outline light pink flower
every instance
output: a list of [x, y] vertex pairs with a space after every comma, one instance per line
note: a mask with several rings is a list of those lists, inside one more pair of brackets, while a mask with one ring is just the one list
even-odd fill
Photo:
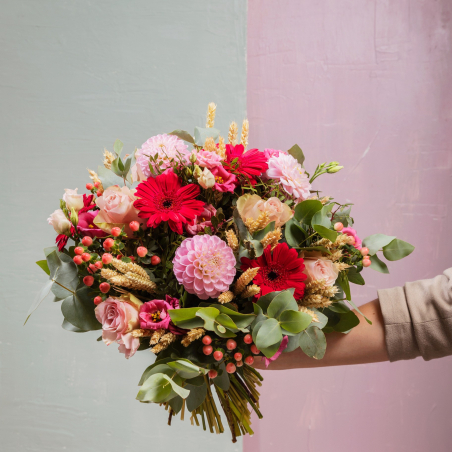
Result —
[[173, 271], [179, 283], [183, 285], [186, 291], [192, 294], [196, 294], [200, 299], [216, 298], [223, 292], [227, 290], [232, 282], [236, 273], [236, 260], [231, 248], [222, 240], [218, 236], [202, 235], [197, 235], [193, 237], [185, 239], [177, 250], [173, 262]]
[[360, 250], [362, 247], [362, 240], [359, 238], [355, 229], [350, 227], [346, 227], [342, 229], [342, 233], [354, 238], [355, 241], [353, 245], [356, 249]]
[[129, 223], [132, 221], [145, 222], [138, 215], [138, 211], [133, 204], [136, 199], [133, 192], [127, 186], [120, 187], [116, 185], [107, 188], [100, 197], [96, 198], [96, 204], [100, 210], [93, 222], [100, 228], [110, 234], [113, 227], [125, 227], [125, 231], [128, 236], [132, 236], [134, 232], [130, 230]]
[[213, 187], [215, 184], [215, 179], [211, 171], [206, 167], [205, 167], [201, 174], [201, 175], [197, 180], [200, 186], [206, 189]]
[[140, 308], [139, 319], [140, 317], [140, 327], [144, 329], [149, 329], [156, 330], [162, 328], [167, 330], [171, 319], [168, 313], [168, 309], [172, 309], [169, 303], [163, 300], [158, 300], [156, 299], [151, 301], [145, 302]]
[[205, 150], [201, 150], [201, 151], [197, 153], [197, 157], [196, 164], [197, 164], [201, 167], [206, 167], [210, 169], [211, 169], [220, 165], [221, 165], [221, 157], [216, 153]]
[[95, 315], [97, 319], [102, 325], [102, 338], [105, 344], [109, 345], [113, 342], [121, 339], [121, 336], [129, 332], [138, 327], [139, 323], [138, 310], [137, 306], [133, 304], [114, 297], [109, 297], [95, 308]]
[[304, 257], [305, 268], [303, 272], [307, 275], [306, 283], [313, 281], [324, 280], [327, 286], [333, 286], [337, 278], [339, 273], [332, 261], [320, 255], [315, 255], [318, 253], [311, 253], [315, 256], [309, 257]]
[[195, 216], [194, 223], [193, 225], [185, 224], [185, 229], [187, 233], [191, 235], [195, 235], [203, 231], [207, 227], [213, 228], [212, 224], [210, 220], [212, 217], [216, 215], [216, 209], [211, 205], [205, 204], [203, 212], [199, 215]]
[[118, 341], [119, 347], [118, 349], [120, 353], [124, 353], [126, 358], [128, 359], [134, 355], [138, 349], [140, 345], [140, 339], [135, 337], [130, 333], [122, 334], [120, 339]]
[[307, 176], [303, 168], [293, 156], [281, 153], [277, 157], [275, 156], [271, 157], [268, 162], [268, 169], [266, 174], [268, 178], [278, 180], [286, 192], [294, 197], [297, 202], [301, 202], [309, 197], [311, 185]]
[[54, 230], [59, 234], [65, 234], [70, 232], [71, 228], [71, 223], [66, 217], [61, 209], [56, 209], [50, 216], [47, 220], [49, 224], [53, 226]]
[[269, 216], [269, 223], [274, 221], [276, 227], [284, 225], [289, 219], [293, 217], [293, 212], [287, 204], [281, 202], [278, 198], [274, 197], [270, 198], [265, 202], [259, 195], [253, 195], [247, 194], [240, 197], [237, 202], [237, 208], [240, 215], [244, 222], [249, 218], [256, 220], [263, 212], [267, 212]]
[[146, 180], [147, 180], [147, 178], [145, 174], [143, 172], [141, 166], [137, 163], [131, 167], [131, 173], [132, 181], [135, 182], [140, 182]]
[[80, 209], [84, 207], [83, 196], [82, 194], [77, 194], [78, 188], [74, 189], [76, 190], [69, 189], [65, 189], [65, 192], [63, 196], [63, 200], [66, 204], [66, 206], [70, 211], [73, 207], [77, 213]]
[[278, 157], [281, 153], [284, 154], [288, 155], [287, 151], [284, 151], [272, 149], [264, 149], [264, 154], [268, 161], [271, 157]]
[[215, 179], [214, 191], [215, 190], [222, 192], [233, 192], [238, 182], [237, 178], [234, 174], [230, 173], [221, 165], [220, 166], [214, 167], [211, 171]]
[[278, 349], [276, 353], [270, 358], [263, 357], [263, 360], [267, 369], [269, 365], [270, 365], [270, 363], [276, 360], [283, 352], [287, 347], [288, 345], [289, 340], [288, 336], [284, 336]]
[[[190, 153], [186, 144], [175, 135], [162, 134], [149, 138], [136, 153], [135, 155], [137, 163], [141, 168], [143, 174], [147, 177], [156, 176], [151, 173], [149, 167], [150, 162], [156, 173], [159, 174], [159, 171], [186, 163], [189, 159]], [[156, 160], [150, 161], [150, 156], [157, 156]], [[174, 159], [173, 163], [170, 159]]]

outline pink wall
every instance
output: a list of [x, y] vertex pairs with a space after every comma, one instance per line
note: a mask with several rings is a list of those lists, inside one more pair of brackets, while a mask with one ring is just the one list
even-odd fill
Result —
[[[252, 146], [287, 149], [296, 142], [304, 149], [308, 171], [319, 162], [337, 160], [346, 167], [341, 173], [320, 177], [314, 186], [341, 201], [353, 201], [356, 227], [362, 237], [378, 232], [395, 235], [414, 244], [417, 248], [413, 255], [401, 262], [390, 265], [391, 275], [381, 275], [366, 269], [367, 286], [354, 290], [355, 300], [362, 304], [376, 297], [376, 289], [400, 285], [406, 281], [432, 277], [452, 264], [451, 228], [452, 158], [452, 75], [451, 34], [452, 2], [448, 0], [328, 0], [249, 0], [248, 23], [248, 106]], [[452, 451], [452, 392], [450, 388], [452, 357], [427, 363], [422, 360], [327, 369], [302, 370], [283, 373], [266, 371], [262, 405], [265, 418], [255, 423], [256, 435], [244, 443], [245, 451], [293, 450], [321, 452], [334, 448], [340, 451]]]

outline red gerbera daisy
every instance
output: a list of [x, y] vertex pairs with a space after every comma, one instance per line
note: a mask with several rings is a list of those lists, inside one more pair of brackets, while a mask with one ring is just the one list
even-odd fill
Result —
[[196, 215], [200, 215], [204, 209], [204, 202], [194, 199], [200, 194], [200, 189], [197, 185], [191, 184], [182, 186], [178, 176], [172, 171], [168, 171], [154, 178], [151, 177], [138, 185], [135, 196], [142, 199], [134, 201], [134, 205], [139, 211], [139, 218], [148, 218], [147, 222], [147, 226], [155, 228], [163, 221], [167, 221], [171, 229], [179, 234], [183, 234], [182, 223], [192, 225]]
[[[253, 184], [255, 181], [254, 177], [259, 176], [268, 169], [267, 160], [264, 154], [257, 149], [251, 149], [245, 152], [244, 146], [240, 144], [235, 146], [228, 144], [226, 146], [226, 161], [224, 164], [228, 171], [239, 176], [244, 176], [250, 179]], [[232, 165], [233, 159], [237, 159], [237, 163]]]
[[258, 258], [253, 260], [244, 257], [240, 260], [242, 261], [241, 270], [244, 271], [253, 267], [261, 267], [253, 282], [260, 287], [261, 291], [257, 296], [257, 298], [274, 291], [280, 291], [295, 287], [294, 298], [298, 300], [303, 297], [305, 286], [304, 282], [307, 277], [303, 272], [305, 267], [303, 258], [298, 258], [298, 254], [296, 250], [291, 248], [285, 243], [281, 243], [276, 246], [272, 253], [271, 249], [271, 245], [267, 246], [262, 255]]

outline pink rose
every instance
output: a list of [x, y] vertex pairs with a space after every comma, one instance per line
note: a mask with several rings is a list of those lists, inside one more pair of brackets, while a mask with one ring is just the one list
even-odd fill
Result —
[[247, 194], [240, 197], [237, 202], [238, 211], [244, 222], [249, 218], [256, 220], [263, 212], [267, 212], [269, 216], [269, 223], [274, 221], [277, 228], [285, 224], [289, 219], [293, 217], [293, 212], [287, 204], [281, 202], [278, 198], [274, 197], [270, 198], [266, 201], [265, 201], [257, 195], [251, 195]]
[[96, 199], [96, 203], [100, 210], [94, 222], [99, 228], [110, 234], [113, 227], [125, 227], [125, 231], [129, 237], [133, 235], [133, 231], [129, 228], [129, 222], [136, 221], [143, 224], [143, 219], [139, 218], [138, 211], [133, 205], [134, 201], [137, 199], [132, 191], [127, 186], [120, 187], [116, 185], [107, 188], [100, 197]]
[[215, 179], [214, 189], [221, 192], [233, 192], [238, 181], [236, 176], [226, 171], [224, 167], [221, 164], [220, 166], [213, 167], [211, 171]]
[[165, 300], [154, 300], [144, 303], [140, 308], [139, 318], [140, 320], [140, 327], [143, 329], [149, 329], [156, 330], [162, 328], [168, 330], [171, 320], [168, 310], [171, 309], [179, 309], [179, 300], [168, 295], [167, 295]]
[[140, 346], [140, 342], [139, 338], [134, 337], [131, 333], [127, 333], [122, 335], [118, 342], [120, 344], [118, 349], [120, 353], [124, 353], [126, 358], [128, 359], [134, 355]]
[[63, 200], [66, 204], [66, 206], [70, 211], [73, 207], [77, 213], [83, 206], [84, 208], [83, 195], [77, 193], [78, 189], [77, 187], [75, 190], [69, 189], [65, 189], [65, 193], [63, 196]]
[[357, 233], [355, 229], [350, 227], [344, 227], [341, 232], [351, 237], [353, 237], [354, 241], [353, 245], [356, 249], [360, 250], [362, 247], [362, 241], [357, 235]]
[[203, 212], [199, 215], [195, 217], [193, 225], [186, 224], [185, 227], [186, 232], [191, 235], [195, 235], [199, 233], [204, 231], [205, 227], [213, 228], [212, 224], [210, 220], [212, 217], [216, 215], [216, 209], [211, 205], [205, 204]]
[[314, 256], [312, 257], [304, 257], [304, 261], [305, 267], [304, 272], [307, 276], [305, 283], [313, 281], [324, 280], [327, 286], [332, 286], [335, 282], [337, 278], [339, 273], [332, 261], [325, 258], [321, 256]]
[[110, 345], [112, 342], [121, 340], [121, 336], [129, 332], [138, 327], [139, 323], [138, 305], [124, 301], [118, 298], [113, 297], [109, 297], [95, 308], [95, 315], [97, 319], [102, 325], [102, 338], [105, 344]]
[[68, 234], [71, 229], [71, 223], [66, 217], [61, 209], [57, 209], [52, 213], [48, 219], [48, 223], [53, 226], [54, 230], [59, 234]]
[[196, 155], [197, 159], [195, 163], [199, 165], [201, 167], [206, 167], [209, 169], [211, 169], [220, 165], [221, 165], [221, 157], [217, 154], [216, 153], [204, 150], [199, 151]]

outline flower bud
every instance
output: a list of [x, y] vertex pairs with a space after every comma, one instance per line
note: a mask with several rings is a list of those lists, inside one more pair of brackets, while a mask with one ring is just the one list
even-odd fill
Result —
[[341, 170], [342, 168], [343, 170], [343, 166], [335, 166], [331, 168], [329, 168], [327, 172], [331, 174], [334, 173], [335, 173]]
[[74, 207], [72, 207], [70, 216], [72, 224], [73, 224], [76, 228], [79, 220], [78, 215]]
[[185, 167], [185, 174], [186, 172], [187, 176], [191, 176], [193, 174], [192, 170], [188, 167]]
[[195, 165], [195, 169], [194, 170], [193, 175], [197, 180], [200, 176], [201, 178], [202, 172], [201, 168], [197, 165]]
[[195, 163], [197, 159], [196, 153], [194, 152], [192, 152], [189, 159], [191, 163]]

